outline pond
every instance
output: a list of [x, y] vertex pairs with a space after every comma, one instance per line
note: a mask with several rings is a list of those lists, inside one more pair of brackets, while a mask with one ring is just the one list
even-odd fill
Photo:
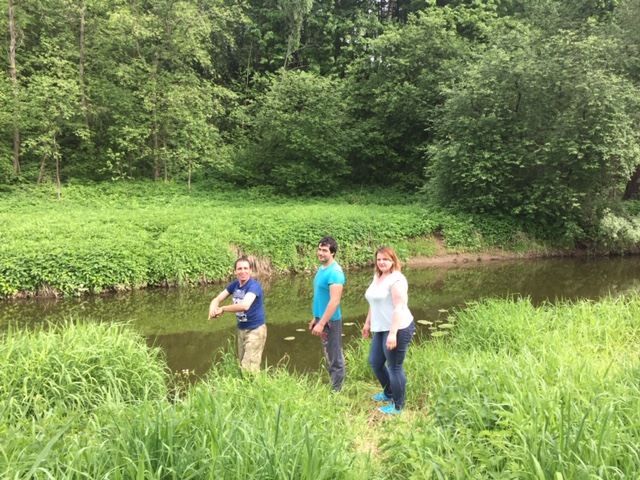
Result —
[[[0, 326], [4, 329], [9, 323], [23, 327], [48, 322], [60, 322], [81, 319], [109, 322], [125, 322], [148, 339], [148, 344], [160, 346], [166, 353], [168, 365], [173, 372], [188, 371], [192, 378], [203, 375], [210, 369], [217, 350], [235, 342], [235, 316], [227, 313], [217, 320], [207, 321], [208, 304], [227, 284], [195, 288], [153, 289], [123, 293], [63, 299], [27, 299], [0, 302]], [[475, 262], [403, 269], [409, 283], [409, 305], [416, 320], [443, 321], [453, 309], [464, 307], [468, 303], [488, 297], [529, 296], [535, 304], [546, 301], [588, 299], [640, 291], [640, 260], [636, 257], [585, 259], [584, 258]], [[267, 314], [268, 334], [265, 356], [270, 365], [284, 362], [290, 370], [302, 372], [316, 369], [322, 364], [319, 340], [308, 332], [313, 292], [313, 274], [300, 274], [291, 276], [261, 279], [265, 292], [265, 309]], [[347, 280], [342, 305], [344, 321], [345, 345], [359, 336], [367, 311], [364, 293], [372, 277], [372, 270], [347, 270]], [[422, 322], [416, 326], [425, 333], [429, 333], [429, 325]]]

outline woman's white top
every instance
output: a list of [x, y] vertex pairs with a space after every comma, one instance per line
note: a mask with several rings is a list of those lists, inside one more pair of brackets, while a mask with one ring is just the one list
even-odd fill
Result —
[[[370, 332], [381, 332], [390, 331], [393, 317], [394, 307], [391, 289], [394, 284], [398, 284], [398, 286], [406, 295], [408, 291], [408, 282], [402, 273], [398, 271], [394, 271], [379, 282], [376, 275], [367, 290], [365, 296], [370, 306], [371, 315]], [[406, 303], [402, 310], [402, 315], [398, 329], [402, 329], [408, 327], [413, 320], [413, 316], [409, 310]]]

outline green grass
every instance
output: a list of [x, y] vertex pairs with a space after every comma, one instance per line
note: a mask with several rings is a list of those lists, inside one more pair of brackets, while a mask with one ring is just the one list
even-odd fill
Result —
[[225, 354], [207, 379], [177, 396], [168, 394], [163, 362], [157, 351], [148, 349], [141, 338], [124, 327], [100, 325], [87, 323], [51, 331], [13, 332], [4, 338], [0, 346], [0, 468], [4, 478], [169, 478], [183, 479], [192, 478], [321, 479], [354, 478], [350, 471], [370, 468], [368, 458], [350, 448], [358, 435], [348, 424], [358, 414], [346, 418], [343, 414], [352, 401], [334, 396], [321, 383], [320, 376], [295, 378], [282, 369], [243, 378], [233, 354]]
[[366, 363], [368, 344], [364, 339], [347, 351], [348, 380], [342, 393], [331, 394], [324, 370], [303, 376], [288, 374], [284, 367], [242, 377], [233, 352], [222, 352], [207, 379], [172, 395], [161, 354], [124, 326], [84, 323], [48, 330], [9, 332], [0, 342], [0, 468], [6, 478], [111, 478], [404, 479], [508, 478], [527, 479], [637, 478], [640, 474], [640, 300], [639, 296], [534, 307], [528, 299], [488, 300], [451, 314], [449, 335], [411, 345], [405, 368], [408, 376], [407, 406], [402, 416], [384, 419], [368, 398], [379, 389]]
[[410, 362], [414, 369], [413, 383], [421, 386], [420, 393], [427, 397], [408, 399], [425, 405], [429, 415], [416, 417], [415, 428], [407, 437], [393, 436], [384, 446], [385, 454], [396, 459], [392, 478], [572, 478], [635, 478], [640, 470], [640, 412], [638, 348], [640, 344], [640, 302], [636, 299], [609, 299], [596, 303], [586, 301], [534, 308], [528, 300], [501, 301], [493, 300], [474, 305], [456, 315], [456, 328], [450, 339], [431, 343], [428, 348], [415, 350]]
[[521, 233], [518, 225], [499, 219], [476, 218], [435, 210], [408, 196], [404, 205], [379, 196], [377, 204], [361, 194], [358, 198], [343, 197], [318, 201], [255, 197], [252, 191], [238, 191], [222, 186], [191, 192], [174, 185], [140, 183], [65, 187], [61, 201], [57, 201], [53, 187], [15, 189], [0, 196], [0, 296], [67, 294], [71, 295], [163, 285], [191, 285], [226, 279], [231, 273], [231, 265], [240, 253], [257, 257], [262, 268], [278, 272], [301, 271], [316, 267], [316, 242], [325, 234], [333, 235], [340, 243], [340, 262], [345, 266], [369, 265], [376, 249], [385, 244], [393, 245], [401, 257], [433, 254], [438, 250], [432, 235], [442, 237], [445, 247], [459, 251], [474, 251], [498, 247], [522, 250], [538, 248], [537, 244]]

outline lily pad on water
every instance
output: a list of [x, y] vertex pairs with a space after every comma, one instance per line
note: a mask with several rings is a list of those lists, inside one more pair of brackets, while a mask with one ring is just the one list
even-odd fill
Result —
[[305, 329], [301, 328], [295, 330], [298, 332], [302, 332], [306, 331]]
[[289, 341], [294, 340], [295, 338], [295, 336], [288, 336], [290, 337], [285, 337], [284, 340]]
[[425, 325], [432, 325], [433, 323], [433, 322], [426, 320], [417, 320], [417, 323]]
[[348, 322], [343, 324], [345, 326], [352, 326], [355, 324], [352, 322]]
[[438, 332], [434, 332], [430, 335], [433, 337], [441, 337], [449, 334], [449, 331], [436, 331]]
[[443, 313], [445, 313], [449, 311], [446, 309], [438, 309], [438, 312]]
[[454, 328], [454, 325], [450, 323], [445, 323], [438, 325], [439, 328], [444, 329], [449, 329]]

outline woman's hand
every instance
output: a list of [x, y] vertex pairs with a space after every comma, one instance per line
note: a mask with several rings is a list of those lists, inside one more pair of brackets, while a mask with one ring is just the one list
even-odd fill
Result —
[[362, 337], [366, 339], [369, 338], [370, 334], [370, 326], [366, 321], [362, 329]]
[[396, 348], [397, 344], [397, 340], [396, 333], [391, 333], [391, 331], [388, 335], [387, 339], [386, 346], [388, 350], [392, 350]]

